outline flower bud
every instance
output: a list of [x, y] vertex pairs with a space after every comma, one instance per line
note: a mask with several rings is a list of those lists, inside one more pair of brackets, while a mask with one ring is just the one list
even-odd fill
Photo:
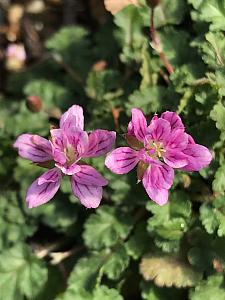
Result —
[[160, 0], [147, 0], [147, 4], [152, 8], [154, 8], [160, 4]]
[[107, 66], [107, 62], [104, 60], [100, 60], [96, 62], [92, 67], [92, 68], [95, 72], [99, 72], [105, 70]]
[[28, 109], [32, 112], [37, 112], [41, 111], [42, 107], [42, 101], [40, 97], [33, 95], [34, 96], [29, 96], [26, 101], [26, 105]]

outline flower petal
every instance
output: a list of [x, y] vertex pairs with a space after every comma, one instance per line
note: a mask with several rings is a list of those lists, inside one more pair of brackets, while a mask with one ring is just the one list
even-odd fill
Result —
[[201, 145], [197, 144], [189, 144], [185, 150], [184, 149], [184, 153], [188, 156], [187, 157], [188, 164], [183, 168], [182, 169], [186, 171], [198, 171], [205, 167], [207, 167], [210, 163], [212, 159], [212, 155], [209, 150], [205, 147]]
[[66, 163], [66, 155], [64, 151], [68, 143], [67, 139], [64, 133], [61, 129], [54, 129], [50, 131], [51, 135], [51, 139], [52, 149], [54, 159], [57, 163], [64, 164]]
[[147, 132], [147, 122], [145, 117], [143, 113], [140, 109], [134, 108], [132, 110], [132, 119], [128, 126], [128, 134], [132, 135], [134, 134], [139, 141], [143, 141], [145, 136]]
[[80, 201], [85, 207], [90, 208], [97, 208], [99, 205], [101, 201], [102, 197], [102, 193], [103, 191], [101, 186], [89, 185], [82, 184], [77, 182], [74, 177], [73, 175], [71, 178], [71, 184], [72, 190], [74, 194]]
[[166, 120], [170, 123], [171, 129], [171, 130], [178, 129], [183, 129], [185, 128], [181, 119], [175, 112], [165, 111], [167, 112], [162, 113], [161, 118]]
[[142, 183], [146, 186], [151, 186], [157, 188], [165, 189], [169, 189], [172, 186], [174, 177], [174, 170], [170, 167], [166, 165], [163, 163], [152, 163], [147, 169], [144, 174], [143, 179], [144, 182]]
[[116, 136], [116, 132], [113, 131], [103, 130], [98, 129], [90, 133], [89, 138], [89, 145], [87, 153], [86, 152], [85, 157], [95, 157], [103, 155], [107, 153], [112, 150], [113, 146], [115, 142]]
[[[60, 186], [61, 172], [56, 168], [46, 172], [39, 178], [34, 181], [29, 188], [27, 192], [26, 199], [27, 204], [29, 208], [31, 208], [39, 206], [51, 200], [58, 190]], [[52, 180], [54, 177], [54, 183]]]
[[143, 181], [143, 183], [144, 187], [149, 197], [155, 202], [161, 206], [165, 205], [167, 203], [168, 199], [168, 191], [167, 189], [163, 189], [157, 188], [150, 186], [145, 186]]
[[74, 149], [74, 150], [78, 155], [78, 157], [82, 157], [87, 151], [89, 143], [88, 138], [88, 133], [75, 127], [71, 127], [71, 128], [66, 131], [68, 132], [65, 132], [66, 136], [67, 136], [68, 142]]
[[55, 168], [53, 168], [46, 172], [41, 175], [37, 180], [38, 180], [37, 183], [39, 185], [41, 185], [45, 183], [53, 183], [57, 181], [59, 176], [61, 175], [60, 171]]
[[168, 165], [173, 168], [181, 168], [187, 165], [188, 163], [187, 155], [180, 151], [181, 150], [174, 149], [170, 149], [172, 150], [167, 150], [165, 155], [164, 158], [164, 162]]
[[92, 167], [88, 165], [79, 165], [81, 170], [75, 174], [74, 175], [73, 177], [76, 182], [81, 184], [88, 185], [104, 186], [108, 184], [108, 181], [98, 172]]
[[60, 121], [60, 128], [66, 131], [70, 128], [72, 127], [76, 127], [82, 130], [84, 129], [84, 122], [83, 109], [82, 107], [77, 105], [74, 105], [69, 109], [61, 116]]
[[19, 155], [24, 158], [30, 160], [34, 162], [42, 162], [52, 160], [52, 151], [50, 142], [46, 139], [37, 135], [27, 134], [21, 134], [17, 139], [13, 146], [14, 146], [14, 148], [18, 149]]
[[109, 154], [107, 156], [105, 162], [106, 167], [110, 169], [113, 172], [117, 174], [125, 174], [127, 173], [135, 167], [139, 161], [138, 152], [128, 147], [121, 147], [116, 149]]
[[156, 141], [167, 142], [165, 141], [169, 140], [171, 131], [170, 123], [168, 121], [161, 118], [159, 118], [153, 121], [149, 126], [150, 133], [153, 140]]
[[166, 145], [166, 149], [177, 149], [182, 150], [186, 148], [188, 144], [188, 134], [185, 133], [183, 129], [176, 129], [171, 132], [169, 140], [168, 140]]

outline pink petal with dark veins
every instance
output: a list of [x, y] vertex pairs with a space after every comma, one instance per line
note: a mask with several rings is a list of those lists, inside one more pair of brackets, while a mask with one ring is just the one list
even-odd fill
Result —
[[135, 167], [139, 161], [138, 152], [128, 147], [121, 147], [116, 149], [109, 154], [107, 156], [105, 162], [106, 167], [110, 169], [113, 172], [117, 174], [125, 174], [127, 173]]
[[61, 174], [61, 172], [56, 168], [46, 172], [40, 177], [33, 182], [29, 188], [26, 195], [26, 201], [29, 208], [31, 208], [39, 206], [46, 203], [51, 200], [58, 190], [60, 186]]
[[48, 161], [53, 159], [52, 154], [52, 150], [50, 142], [46, 139], [42, 137], [37, 135], [27, 134], [21, 134], [17, 139], [13, 146], [17, 149], [20, 156], [26, 159], [30, 160], [34, 162], [41, 162]]

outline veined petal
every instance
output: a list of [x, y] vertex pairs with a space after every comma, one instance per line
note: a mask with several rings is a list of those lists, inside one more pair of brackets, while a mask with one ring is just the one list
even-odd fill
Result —
[[40, 185], [44, 184], [45, 183], [49, 183], [53, 182], [52, 183], [56, 182], [61, 175], [60, 169], [59, 171], [57, 168], [53, 168], [46, 172], [41, 175], [38, 179], [37, 184]]
[[74, 105], [70, 108], [61, 116], [60, 121], [60, 128], [66, 131], [72, 127], [76, 127], [82, 130], [84, 129], [84, 122], [83, 109], [82, 107], [77, 105]]
[[169, 141], [171, 130], [170, 124], [168, 121], [161, 118], [157, 118], [159, 119], [154, 120], [154, 122], [153, 122], [149, 125], [149, 129], [151, 136], [154, 141], [167, 142], [168, 139]]
[[187, 165], [188, 164], [188, 160], [187, 155], [180, 151], [181, 150], [174, 149], [170, 149], [172, 150], [167, 150], [164, 157], [164, 162], [168, 165], [173, 168], [181, 168]]
[[53, 159], [52, 154], [52, 150], [50, 142], [46, 139], [37, 135], [27, 134], [21, 134], [17, 139], [13, 146], [17, 149], [20, 156], [26, 159], [30, 160], [34, 162], [41, 162], [48, 161]]
[[64, 150], [67, 146], [68, 142], [66, 137], [64, 133], [61, 129], [54, 129], [50, 131], [51, 135], [51, 142], [53, 155], [54, 159], [57, 163], [64, 164], [66, 163], [66, 155], [64, 151]]
[[103, 191], [101, 186], [91, 185], [87, 185], [79, 183], [75, 180], [74, 176], [72, 176], [71, 179], [71, 184], [72, 190], [75, 196], [79, 199], [82, 204], [83, 205], [88, 208], [97, 208], [99, 205], [101, 201], [102, 197], [102, 193]]
[[192, 136], [188, 134], [187, 133], [188, 137], [188, 144], [196, 144]]
[[178, 129], [183, 129], [185, 128], [181, 119], [175, 112], [165, 111], [167, 112], [162, 113], [161, 118], [166, 120], [170, 123], [171, 129], [171, 130]]
[[187, 156], [187, 161], [188, 161], [187, 165], [182, 168], [183, 170], [188, 171], [198, 171], [205, 167], [207, 167], [210, 163], [212, 159], [212, 155], [209, 150], [205, 147], [201, 145], [197, 144], [189, 144], [185, 150], [184, 151], [184, 152]]
[[143, 141], [145, 136], [147, 132], [147, 122], [145, 117], [143, 113], [140, 109], [134, 108], [132, 110], [132, 119], [128, 126], [128, 134], [133, 135], [134, 132], [134, 134], [139, 141]]
[[134, 128], [131, 120], [128, 124], [128, 135], [133, 136], [135, 137]]
[[[39, 206], [51, 200], [58, 190], [60, 186], [61, 174], [56, 168], [46, 172], [39, 178], [34, 181], [29, 188], [26, 195], [26, 201], [29, 208], [31, 208]], [[52, 178], [54, 172], [55, 172], [54, 177], [54, 183], [51, 179], [49, 180], [48, 178]], [[45, 177], [46, 181], [44, 183], [44, 179]]]
[[68, 142], [72, 147], [76, 153], [77, 153], [78, 157], [82, 157], [87, 151], [89, 143], [88, 139], [88, 135], [87, 132], [75, 127], [72, 127], [65, 132], [68, 140]]
[[67, 140], [65, 133], [64, 134], [63, 130], [59, 129], [53, 129], [50, 131], [51, 135], [51, 141], [54, 147], [61, 150], [62, 151], [63, 151], [67, 144], [68, 143]]
[[108, 181], [98, 172], [92, 167], [88, 165], [79, 165], [81, 170], [75, 174], [74, 175], [73, 177], [76, 182], [81, 184], [88, 185], [104, 186], [108, 184]]
[[89, 145], [86, 155], [85, 153], [85, 157], [95, 157], [103, 155], [111, 151], [114, 145], [116, 137], [116, 132], [112, 131], [104, 130], [96, 129], [98, 130], [95, 130], [89, 134]]
[[177, 149], [182, 150], [186, 148], [188, 144], [188, 134], [185, 133], [183, 129], [176, 129], [172, 131], [168, 141], [167, 141], [166, 145], [166, 149]]
[[150, 186], [145, 186], [144, 182], [143, 180], [143, 185], [149, 197], [155, 202], [159, 205], [162, 206], [166, 204], [168, 200], [168, 191], [167, 189], [163, 189], [157, 188]]
[[105, 162], [106, 167], [110, 169], [113, 172], [117, 174], [125, 174], [127, 173], [135, 167], [139, 161], [138, 152], [128, 147], [121, 147], [116, 149], [109, 154], [107, 156]]
[[152, 163], [147, 169], [144, 174], [143, 179], [143, 183], [145, 187], [147, 186], [151, 186], [157, 188], [164, 189], [168, 189], [172, 186], [174, 177], [174, 170], [170, 167], [163, 163]]

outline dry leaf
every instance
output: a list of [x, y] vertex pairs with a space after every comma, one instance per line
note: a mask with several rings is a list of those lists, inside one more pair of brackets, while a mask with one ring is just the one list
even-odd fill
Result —
[[139, 0], [104, 0], [105, 8], [114, 15], [121, 10], [127, 6], [132, 4], [137, 6], [139, 2]]
[[194, 286], [198, 283], [202, 276], [202, 274], [198, 272], [192, 267], [188, 264], [182, 261], [176, 257], [167, 256], [167, 255], [163, 256], [151, 255], [153, 256], [143, 258], [141, 262], [140, 269], [141, 273], [145, 280], [154, 280], [155, 284], [161, 287], [164, 286], [169, 287], [174, 286], [179, 288], [183, 287], [187, 287]]

